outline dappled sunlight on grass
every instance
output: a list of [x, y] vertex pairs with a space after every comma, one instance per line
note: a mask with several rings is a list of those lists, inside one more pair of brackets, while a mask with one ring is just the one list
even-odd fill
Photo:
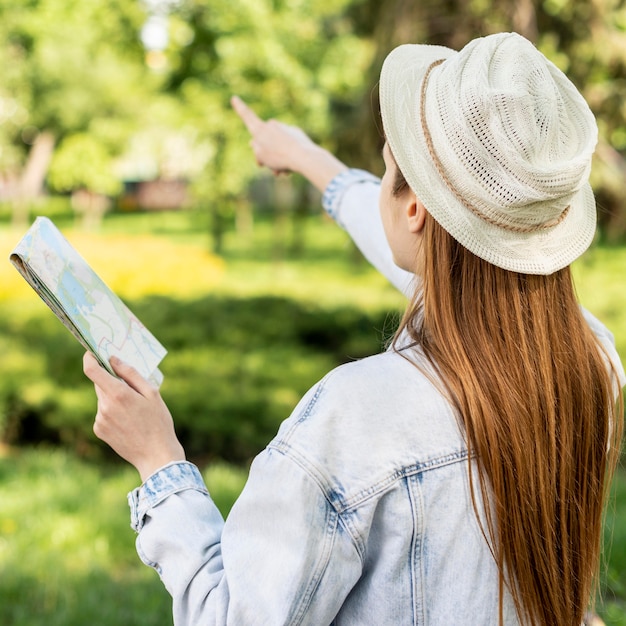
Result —
[[[271, 244], [263, 238], [264, 227], [260, 228], [260, 241], [243, 239], [236, 244], [234, 253], [227, 250], [222, 258], [207, 252], [206, 234], [200, 232], [182, 239], [152, 234], [123, 234], [118, 230], [88, 233], [72, 228], [62, 228], [63, 234], [111, 289], [126, 301], [149, 295], [165, 295], [183, 300], [210, 293], [226, 294], [243, 298], [264, 295], [291, 298], [321, 306], [352, 306], [371, 311], [383, 308], [401, 312], [406, 300], [385, 279], [346, 247], [347, 235], [332, 224], [319, 219], [310, 230], [313, 250], [321, 249], [319, 253], [307, 254], [301, 260], [273, 256]], [[0, 302], [33, 298], [33, 291], [8, 261], [0, 263]], [[0, 230], [0, 259], [6, 259], [24, 233], [6, 227]], [[240, 258], [239, 247], [249, 246], [248, 258]], [[259, 255], [257, 260], [249, 260], [250, 255]], [[337, 248], [343, 248], [342, 253], [337, 257]]]
[[75, 235], [70, 240], [77, 249], [85, 250], [83, 256], [95, 268], [106, 283], [121, 296], [135, 299], [147, 295], [164, 294], [174, 297], [185, 298], [205, 293], [215, 287], [220, 281], [224, 272], [224, 261], [199, 246], [177, 244], [166, 239], [147, 235], [92, 237], [85, 235]]
[[[128, 466], [104, 467], [78, 460], [65, 452], [40, 447], [15, 453], [5, 447], [0, 451], [0, 581], [0, 623], [27, 626], [84, 626], [88, 624], [115, 624], [119, 626], [160, 626], [171, 622], [171, 601], [155, 573], [140, 562], [134, 548], [135, 535], [129, 525], [129, 515], [125, 494], [139, 483], [138, 474]], [[218, 462], [203, 472], [218, 506], [226, 515], [244, 485], [247, 471]]]
[[[137, 483], [135, 471], [125, 467], [113, 473], [80, 461], [61, 451], [39, 448], [14, 455], [6, 451], [0, 461], [0, 578], [3, 584], [0, 593], [0, 624], [79, 624], [90, 616], [97, 624], [99, 604], [115, 603], [120, 596], [138, 609], [141, 602], [139, 590], [152, 583], [154, 595], [160, 590], [151, 572], [140, 570], [133, 553], [133, 534], [128, 525], [128, 515], [124, 494]], [[87, 603], [89, 582], [99, 582], [98, 594]], [[169, 604], [166, 597], [162, 603], [164, 608]], [[139, 622], [119, 621], [130, 625]]]
[[[110, 288], [123, 298], [138, 298], [146, 295], [165, 294], [175, 297], [187, 298], [212, 290], [221, 280], [224, 274], [225, 264], [223, 260], [209, 253], [200, 245], [175, 243], [166, 238], [149, 235], [106, 235], [84, 233], [79, 231], [67, 231], [63, 234]], [[7, 262], [1, 262], [0, 267], [0, 300], [16, 298], [27, 295], [32, 290], [14, 268]], [[15, 230], [0, 233], [0, 258], [7, 258], [20, 237]]]

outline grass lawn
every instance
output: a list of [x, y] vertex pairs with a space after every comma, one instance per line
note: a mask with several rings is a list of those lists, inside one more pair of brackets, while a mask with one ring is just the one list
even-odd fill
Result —
[[[0, 449], [0, 621], [4, 626], [171, 625], [170, 601], [155, 573], [141, 564], [135, 554], [125, 494], [138, 484], [134, 470], [122, 465], [82, 459], [60, 449], [38, 446], [22, 449]], [[296, 302], [299, 311], [334, 315], [338, 307], [374, 312], [388, 311], [391, 319], [402, 309], [403, 299], [355, 254], [345, 235], [320, 215], [303, 223], [304, 253], [295, 257], [288, 252], [292, 235], [288, 225], [261, 220], [247, 236], [227, 232], [221, 257], [212, 256], [202, 214], [163, 214], [108, 215], [100, 234], [83, 233], [72, 228], [71, 220], [64, 218], [58, 224], [97, 271], [123, 298], [134, 300], [159, 294], [180, 302], [181, 307], [191, 307], [197, 299], [209, 295], [243, 300], [269, 296]], [[574, 268], [581, 302], [613, 330], [621, 353], [626, 355], [626, 291], [623, 276], [626, 265], [626, 248], [594, 248]], [[608, 625], [626, 625], [626, 473], [621, 471], [614, 485], [615, 497], [607, 519], [607, 537], [612, 544], [603, 580], [604, 599], [598, 608]], [[31, 326], [56, 322], [13, 268], [0, 263], [0, 318], [16, 320], [11, 331], [0, 331], [0, 348], [11, 343], [10, 333], [30, 332]], [[245, 481], [245, 469], [218, 462], [202, 467], [219, 509], [226, 515]], [[289, 352], [271, 364], [315, 382], [318, 371], [310, 364], [297, 364]], [[55, 348], [39, 345], [21, 360], [15, 357], [10, 367], [23, 367], [24, 374], [39, 361], [26, 360]], [[6, 256], [21, 234], [0, 227], [0, 255]], [[91, 423], [94, 404], [76, 404], [76, 419]], [[294, 403], [294, 390], [276, 389], [285, 407]], [[256, 355], [246, 355], [246, 366], [255, 367]], [[80, 374], [80, 362], [64, 364]], [[33, 385], [30, 393], [45, 394], [45, 389]], [[187, 357], [171, 355], [173, 362]], [[320, 357], [319, 370], [327, 363]]]
[[[138, 477], [131, 467], [108, 467], [82, 461], [65, 451], [40, 447], [3, 454], [0, 460], [0, 623], [4, 626], [107, 626], [164, 626], [171, 623], [171, 602], [156, 573], [139, 562], [134, 547], [134, 532], [130, 529], [125, 494], [137, 485]], [[218, 464], [204, 470], [205, 478], [220, 509], [226, 514], [242, 488], [247, 473], [242, 469]]]

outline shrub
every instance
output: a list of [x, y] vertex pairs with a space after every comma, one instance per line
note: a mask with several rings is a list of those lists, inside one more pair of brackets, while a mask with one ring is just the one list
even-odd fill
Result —
[[[346, 361], [379, 351], [382, 343], [380, 329], [385, 325], [385, 313], [365, 313], [352, 309], [322, 310], [282, 297], [239, 298], [211, 296], [184, 302], [161, 296], [130, 303], [132, 309], [170, 351], [161, 366], [166, 378], [161, 392], [175, 417], [178, 433], [189, 454], [223, 458], [232, 461], [245, 461], [258, 452], [269, 440], [305, 391], [331, 368]], [[38, 441], [61, 443], [84, 455], [103, 448], [92, 435], [92, 420], [96, 407], [92, 384], [82, 375], [81, 364], [82, 349], [47, 309], [38, 309], [32, 317], [3, 315], [0, 332], [4, 356], [0, 370], [0, 402], [4, 440], [14, 444]]]

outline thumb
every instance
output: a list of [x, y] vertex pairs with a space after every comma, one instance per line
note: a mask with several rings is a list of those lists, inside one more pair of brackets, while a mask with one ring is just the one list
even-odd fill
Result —
[[143, 396], [146, 396], [155, 391], [155, 387], [148, 381], [133, 367], [115, 356], [109, 358], [109, 363], [116, 375], [129, 385], [133, 389]]

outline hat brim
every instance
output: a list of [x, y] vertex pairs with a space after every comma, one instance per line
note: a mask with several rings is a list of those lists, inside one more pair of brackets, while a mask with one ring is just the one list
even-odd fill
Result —
[[[596, 226], [596, 204], [590, 185], [586, 182], [572, 199], [566, 216], [555, 226], [530, 233], [515, 232], [487, 222], [466, 208], [444, 182], [429, 154], [420, 119], [420, 94], [423, 79], [429, 67], [436, 61], [453, 57], [458, 52], [442, 46], [407, 44], [394, 49], [385, 60], [380, 76], [379, 93], [382, 120], [386, 138], [393, 156], [406, 181], [432, 217], [458, 242], [480, 258], [506, 270], [530, 274], [550, 274], [568, 265], [582, 254], [592, 242]], [[433, 73], [439, 71], [440, 66], [433, 69]]]

